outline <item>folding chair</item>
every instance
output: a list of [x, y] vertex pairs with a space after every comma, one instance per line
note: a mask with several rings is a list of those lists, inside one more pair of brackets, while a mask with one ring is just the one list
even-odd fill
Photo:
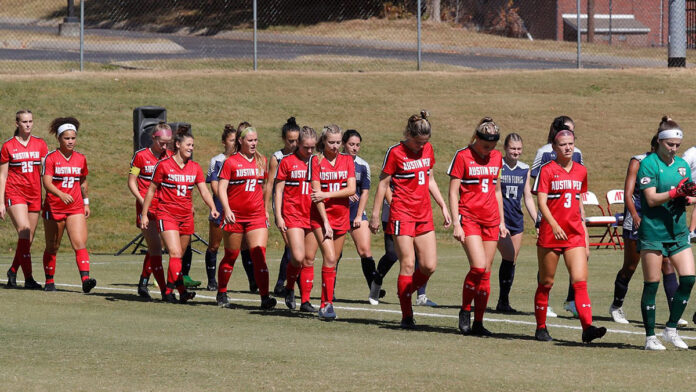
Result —
[[621, 250], [623, 246], [622, 237], [618, 233], [618, 228], [622, 227], [624, 218], [623, 210], [616, 207], [612, 210], [611, 205], [624, 205], [624, 190], [621, 189], [609, 190], [606, 195], [607, 203], [607, 209], [608, 215], [612, 215], [616, 218], [617, 222], [612, 227], [610, 234], [612, 236], [612, 240], [616, 242]]
[[[616, 249], [616, 242], [613, 241], [611, 233], [612, 225], [617, 225], [617, 219], [613, 216], [606, 215], [596, 196], [593, 192], [588, 191], [588, 192], [582, 194], [582, 201], [587, 215], [588, 213], [588, 207], [598, 208], [601, 214], [601, 215], [588, 216], [584, 219], [589, 232], [591, 228], [601, 228], [605, 230], [600, 234], [589, 234], [590, 241], [589, 246], [594, 246], [598, 249], [602, 246], [608, 247], [612, 246]], [[592, 238], [599, 238], [599, 241], [592, 242]], [[607, 237], [612, 241], [604, 242]]]

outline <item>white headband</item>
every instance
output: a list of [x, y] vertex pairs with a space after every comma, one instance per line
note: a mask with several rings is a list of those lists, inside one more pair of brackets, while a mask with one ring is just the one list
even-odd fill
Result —
[[674, 138], [683, 139], [683, 131], [677, 128], [673, 128], [675, 129], [670, 129], [662, 131], [658, 133], [658, 140], [669, 139]]
[[62, 125], [57, 129], [57, 136], [59, 136], [64, 132], [70, 130], [77, 132], [76, 126], [70, 123], [67, 123]]

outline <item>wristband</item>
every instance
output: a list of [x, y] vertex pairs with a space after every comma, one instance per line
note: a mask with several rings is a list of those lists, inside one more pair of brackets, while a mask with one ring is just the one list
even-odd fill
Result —
[[89, 198], [83, 198], [83, 204], [85, 205], [89, 205]]

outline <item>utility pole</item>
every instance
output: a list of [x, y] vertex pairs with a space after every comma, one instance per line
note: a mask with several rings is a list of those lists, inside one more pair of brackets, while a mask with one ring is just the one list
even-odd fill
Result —
[[668, 56], [668, 67], [686, 67], [686, 4], [685, 0], [669, 0], [669, 19]]
[[595, 21], [594, 17], [595, 13], [595, 0], [587, 0], [587, 11], [588, 15], [587, 24], [587, 43], [594, 43], [595, 29]]

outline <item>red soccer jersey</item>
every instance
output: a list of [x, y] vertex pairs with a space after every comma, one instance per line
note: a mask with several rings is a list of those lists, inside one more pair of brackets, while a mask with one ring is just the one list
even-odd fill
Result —
[[23, 196], [28, 199], [41, 199], [41, 161], [47, 154], [47, 145], [43, 139], [31, 136], [26, 146], [22, 145], [18, 139], [14, 137], [5, 142], [0, 150], [0, 164], [8, 163], [8, 174], [5, 192], [10, 195], [14, 194]]
[[540, 223], [538, 245], [545, 248], [560, 248], [572, 246], [585, 246], [585, 232], [583, 226], [583, 221], [580, 210], [581, 194], [587, 191], [587, 169], [581, 164], [574, 162], [570, 172], [566, 172], [555, 160], [542, 165], [539, 174], [535, 181], [533, 189], [535, 193], [544, 193], [548, 194], [547, 204], [552, 215], [567, 235], [568, 241], [555, 240], [550, 224], [543, 217]]
[[52, 183], [59, 190], [72, 196], [73, 202], [68, 205], [64, 204], [57, 196], [47, 192], [46, 199], [44, 205], [44, 210], [59, 214], [74, 213], [78, 213], [84, 211], [83, 197], [81, 192], [80, 181], [88, 175], [88, 170], [85, 156], [77, 151], [73, 151], [70, 157], [66, 158], [59, 150], [54, 150], [47, 154], [42, 175], [52, 175]]
[[[323, 158], [320, 163], [318, 157], [314, 157], [312, 161], [312, 180], [320, 182], [322, 191], [327, 192], [336, 192], [347, 187], [347, 180], [350, 178], [355, 178], [355, 165], [352, 157], [346, 154], [338, 154], [333, 165], [327, 159]], [[338, 199], [326, 199], [324, 202], [327, 215], [330, 224], [333, 229], [347, 231], [350, 229], [350, 218], [349, 199], [347, 197]], [[312, 207], [312, 219], [322, 222], [316, 207]]]
[[[237, 222], [244, 222], [253, 221], [261, 218], [265, 218], [265, 207], [263, 195], [263, 186], [268, 176], [265, 169], [260, 169], [255, 158], [250, 161], [240, 153], [236, 153], [228, 158], [224, 163], [219, 173], [217, 178], [229, 180], [229, 185], [227, 189], [228, 201]], [[266, 167], [265, 158], [262, 167]]]
[[460, 199], [458, 209], [461, 216], [484, 226], [494, 226], [500, 224], [499, 208], [495, 192], [496, 185], [502, 171], [502, 154], [494, 149], [487, 157], [482, 158], [468, 147], [456, 152], [451, 164], [447, 171], [447, 175], [461, 180], [459, 192]]
[[192, 160], [188, 160], [182, 169], [172, 156], [159, 161], [155, 167], [152, 181], [159, 186], [156, 196], [159, 200], [157, 211], [157, 216], [166, 216], [180, 220], [185, 220], [190, 218], [193, 210], [192, 203], [192, 192], [195, 185], [206, 181], [202, 170], [198, 163]]
[[[165, 150], [159, 157], [155, 156], [150, 148], [145, 148], [137, 151], [134, 155], [131, 162], [131, 170], [136, 167], [139, 171], [137, 177], [137, 183], [139, 194], [144, 198], [150, 185], [156, 164], [160, 160], [172, 156], [173, 152], [169, 150]], [[153, 213], [157, 210], [157, 199], [154, 197], [149, 211]]]
[[390, 217], [390, 221], [414, 221], [419, 222], [432, 221], [432, 212], [429, 191], [429, 179], [430, 171], [434, 166], [435, 160], [432, 146], [428, 141], [420, 152], [415, 153], [409, 150], [402, 142], [389, 148], [386, 153], [382, 171], [391, 176], [392, 198]]
[[294, 220], [302, 220], [303, 224], [306, 223], [306, 227], [309, 228], [310, 216], [310, 211], [312, 203], [310, 195], [311, 193], [311, 176], [308, 172], [308, 163], [298, 158], [296, 154], [292, 154], [283, 158], [280, 162], [276, 177], [277, 181], [285, 181], [282, 199], [282, 206], [281, 215], [286, 222], [290, 218]]

